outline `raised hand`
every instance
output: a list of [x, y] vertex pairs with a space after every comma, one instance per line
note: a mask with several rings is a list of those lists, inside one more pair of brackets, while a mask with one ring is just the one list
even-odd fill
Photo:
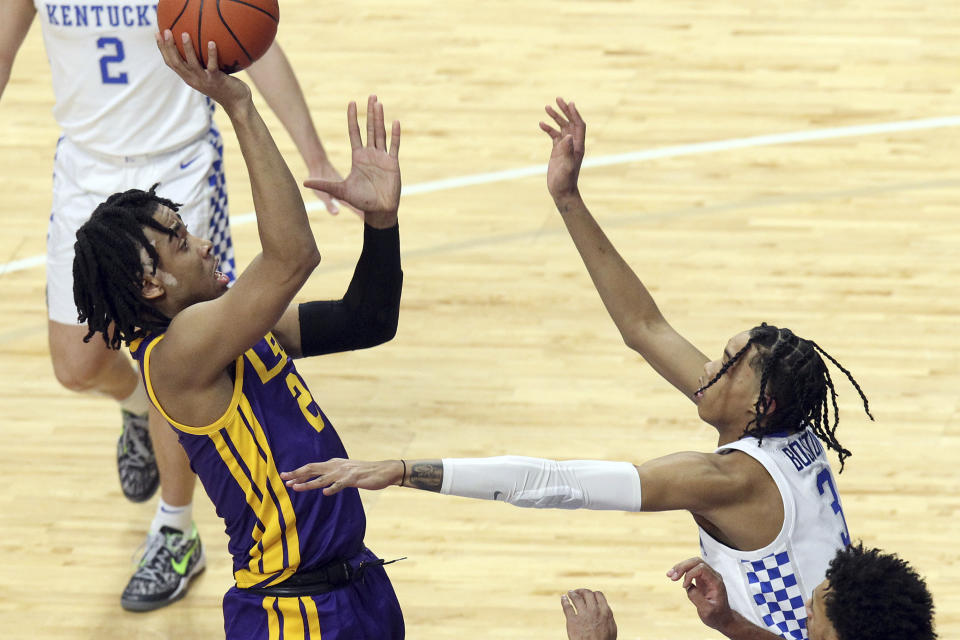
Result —
[[216, 46], [213, 41], [208, 42], [208, 62], [206, 67], [202, 66], [187, 33], [181, 33], [185, 52], [182, 56], [173, 39], [173, 33], [168, 29], [156, 34], [156, 42], [166, 64], [184, 80], [189, 86], [206, 95], [228, 110], [236, 104], [251, 99], [251, 91], [245, 83], [237, 78], [224, 73], [219, 69]]
[[568, 196], [578, 196], [578, 177], [585, 151], [585, 137], [586, 125], [572, 101], [568, 103], [558, 96], [556, 101], [561, 113], [559, 113], [548, 104], [545, 108], [546, 112], [555, 122], [559, 130], [541, 121], [538, 126], [552, 138], [553, 146], [548, 166], [547, 177], [548, 190], [556, 202]]
[[669, 570], [666, 575], [676, 582], [683, 577], [683, 586], [686, 591], [688, 598], [694, 605], [702, 622], [709, 627], [719, 630], [726, 627], [730, 624], [734, 614], [729, 604], [724, 584], [721, 576], [701, 558], [695, 557], [679, 563]]
[[566, 626], [569, 640], [615, 640], [617, 636], [617, 629], [613, 614], [602, 592], [595, 592], [588, 589], [575, 589], [561, 597], [561, 603], [566, 620]]
[[366, 221], [376, 226], [392, 226], [398, 209], [401, 187], [401, 178], [398, 155], [401, 134], [399, 121], [393, 121], [389, 151], [387, 148], [383, 106], [374, 94], [368, 98], [367, 113], [367, 138], [365, 147], [362, 141], [357, 116], [356, 102], [350, 102], [348, 109], [348, 129], [352, 152], [352, 164], [350, 173], [344, 181], [331, 181], [320, 178], [309, 178], [303, 183], [306, 187], [324, 192], [349, 204], [367, 214]]
[[[332, 164], [329, 160], [325, 159], [322, 161], [308, 167], [309, 175], [316, 179], [324, 180], [330, 182], [343, 182], [343, 177]], [[340, 213], [339, 202], [328, 193], [314, 189], [312, 189], [315, 195], [320, 199], [328, 213], [335, 216]], [[349, 205], [346, 206], [355, 213], [363, 220], [363, 213], [359, 210]]]
[[309, 463], [293, 471], [280, 473], [281, 478], [287, 486], [296, 491], [304, 491], [323, 488], [323, 495], [333, 495], [347, 488], [352, 487], [370, 490], [380, 490], [392, 485], [399, 485], [403, 479], [403, 463], [399, 460], [372, 462], [335, 458], [323, 462]]

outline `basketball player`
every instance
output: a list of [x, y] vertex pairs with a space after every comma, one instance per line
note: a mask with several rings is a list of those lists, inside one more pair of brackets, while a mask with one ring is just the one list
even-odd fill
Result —
[[[124, 429], [118, 443], [118, 469], [123, 493], [135, 503], [149, 499], [161, 483], [161, 500], [149, 529], [146, 552], [120, 600], [126, 609], [141, 610], [164, 606], [185, 587], [181, 561], [199, 543], [192, 522], [191, 504], [195, 480], [182, 450], [158, 414], [153, 415], [148, 433], [147, 400], [137, 375], [126, 358], [97, 341], [83, 343], [85, 328], [78, 323], [72, 292], [73, 245], [76, 230], [100, 202], [122, 185], [162, 183], [162, 192], [175, 201], [185, 203], [181, 213], [194, 234], [212, 241], [223, 271], [232, 280], [234, 265], [223, 170], [221, 136], [211, 117], [212, 103], [185, 85], [163, 63], [155, 48], [156, 3], [110, 0], [105, 2], [8, 0], [0, 4], [0, 97], [7, 83], [13, 61], [34, 17], [38, 13], [51, 68], [55, 98], [54, 115], [63, 132], [54, 162], [53, 199], [47, 243], [47, 295], [49, 342], [55, 376], [63, 386], [74, 391], [102, 393], [119, 401]], [[296, 143], [313, 177], [339, 179], [316, 133], [298, 83], [280, 47], [276, 43], [248, 72]], [[332, 213], [337, 207], [329, 195], [317, 192]]]
[[642, 463], [583, 461], [558, 462], [513, 456], [496, 458], [369, 462], [341, 460], [314, 463], [281, 475], [296, 490], [322, 488], [330, 496], [345, 487], [377, 489], [394, 484], [467, 497], [505, 501], [522, 507], [611, 509], [630, 511], [688, 510], [698, 525], [702, 555], [725, 577], [733, 607], [750, 620], [790, 639], [806, 639], [806, 616], [803, 603], [823, 577], [831, 557], [851, 540], [824, 446], [838, 451], [841, 463], [850, 453], [836, 440], [837, 407], [832, 379], [821, 355], [831, 361], [855, 386], [869, 415], [867, 400], [849, 372], [815, 343], [795, 336], [790, 330], [763, 324], [730, 337], [718, 358], [711, 360], [667, 324], [645, 287], [626, 264], [597, 225], [579, 195], [577, 180], [584, 149], [585, 125], [573, 105], [557, 99], [563, 115], [548, 107], [560, 130], [541, 123], [554, 142], [548, 169], [548, 187], [606, 306], [629, 344], [696, 406], [700, 418], [718, 430], [717, 450], [711, 453], [681, 452]]
[[[937, 637], [933, 626], [934, 610], [932, 597], [922, 577], [897, 555], [863, 547], [862, 543], [842, 548], [830, 561], [825, 580], [818, 585], [806, 603], [807, 625], [810, 640], [855, 640], [862, 637], [877, 640], [933, 640]], [[731, 609], [722, 577], [700, 558], [692, 558], [674, 566], [667, 575], [675, 581], [683, 579], [683, 586], [703, 623], [733, 640], [777, 640], [781, 637], [751, 624]]]
[[[863, 637], [872, 640], [934, 640], [937, 636], [933, 627], [933, 601], [924, 581], [907, 563], [893, 554], [887, 554], [878, 549], [865, 549], [861, 543], [840, 549], [831, 561], [824, 581], [817, 586], [806, 603], [809, 640], [856, 640]], [[674, 581], [683, 580], [682, 586], [704, 624], [733, 640], [783, 640], [781, 636], [752, 624], [731, 609], [722, 577], [700, 558], [691, 558], [675, 565], [667, 574]], [[617, 629], [612, 612], [601, 592], [578, 588], [561, 597], [570, 640], [616, 640]]]
[[380, 560], [364, 547], [365, 516], [356, 490], [332, 497], [287, 491], [276, 469], [317, 457], [345, 456], [344, 446], [297, 371], [291, 358], [369, 347], [390, 340], [396, 331], [402, 278], [397, 217], [401, 183], [398, 157], [400, 125], [394, 122], [388, 151], [382, 105], [371, 95], [368, 104], [366, 148], [362, 144], [354, 103], [347, 109], [353, 164], [345, 183], [310, 179], [308, 183], [365, 211], [364, 247], [344, 300], [290, 304], [320, 259], [299, 190], [252, 101], [249, 89], [241, 80], [218, 71], [215, 46], [210, 42], [208, 67], [201, 67], [186, 35], [186, 59], [182, 58], [168, 29], [157, 39], [165, 61], [190, 85], [220, 104], [233, 123], [250, 176], [262, 251], [230, 288], [209, 241], [190, 234], [178, 212], [178, 205], [150, 191], [132, 190], [112, 195], [77, 232], [74, 298], [91, 335], [101, 333], [114, 349], [127, 342], [139, 365], [149, 397], [173, 428], [225, 525], [237, 583], [223, 598], [227, 639], [403, 638], [403, 619], [394, 593]]

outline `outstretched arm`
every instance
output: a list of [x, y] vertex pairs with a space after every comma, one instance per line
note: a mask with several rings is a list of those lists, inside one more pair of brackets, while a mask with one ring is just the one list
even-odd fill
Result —
[[8, 82], [15, 57], [28, 31], [36, 11], [32, 0], [4, 0], [0, 5], [0, 99]]
[[[306, 165], [310, 176], [328, 180], [340, 180], [341, 176], [331, 163], [316, 130], [304, 96], [293, 69], [278, 42], [274, 41], [265, 54], [246, 70], [251, 80], [293, 140]], [[336, 215], [339, 211], [336, 201], [328, 194], [322, 191], [314, 191], [330, 213]]]
[[298, 491], [322, 488], [327, 496], [349, 487], [377, 490], [396, 485], [469, 498], [504, 501], [519, 507], [637, 511], [687, 510], [708, 516], [734, 502], [744, 502], [752, 497], [751, 478], [737, 473], [721, 455], [688, 452], [669, 455], [636, 466], [631, 463], [589, 460], [558, 461], [518, 456], [505, 456], [486, 458], [454, 458], [418, 460], [390, 460], [374, 462], [335, 458], [324, 462], [311, 463], [281, 475], [287, 485]]
[[781, 640], [779, 636], [746, 620], [743, 616], [731, 609], [721, 576], [699, 557], [689, 559], [677, 564], [666, 573], [674, 581], [683, 580], [682, 585], [686, 592], [688, 599], [693, 603], [702, 622], [709, 627], [718, 631], [732, 640]]
[[557, 98], [560, 113], [548, 105], [545, 109], [560, 130], [541, 121], [540, 126], [552, 139], [552, 150], [548, 166], [548, 189], [605, 306], [627, 345], [642, 355], [658, 373], [690, 399], [698, 388], [703, 366], [709, 359], [670, 325], [661, 313], [648, 290], [611, 243], [587, 208], [579, 192], [578, 177], [585, 150], [586, 125], [573, 103]]

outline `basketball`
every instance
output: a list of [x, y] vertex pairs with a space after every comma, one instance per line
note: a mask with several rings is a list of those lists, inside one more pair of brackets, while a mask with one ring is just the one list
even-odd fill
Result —
[[277, 30], [279, 15], [278, 0], [159, 0], [157, 8], [158, 25], [160, 30], [170, 29], [182, 55], [184, 51], [181, 33], [189, 34], [195, 50], [203, 65], [207, 64], [207, 43], [212, 40], [216, 43], [219, 66], [224, 73], [232, 73], [246, 68], [263, 55], [274, 40]]

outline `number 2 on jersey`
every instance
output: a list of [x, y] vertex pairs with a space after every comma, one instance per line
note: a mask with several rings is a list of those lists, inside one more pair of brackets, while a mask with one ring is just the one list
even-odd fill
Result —
[[291, 371], [287, 376], [286, 381], [288, 388], [293, 396], [297, 401], [303, 415], [309, 424], [318, 432], [322, 431], [325, 425], [318, 406], [315, 402], [305, 384], [296, 372]]
[[103, 84], [128, 84], [128, 77], [126, 72], [120, 72], [112, 76], [109, 65], [122, 62], [125, 58], [123, 43], [119, 38], [113, 37], [102, 37], [97, 40], [97, 45], [98, 49], [112, 49], [112, 53], [107, 53], [100, 58], [100, 67]]
[[832, 499], [830, 505], [834, 513], [839, 515], [842, 522], [841, 540], [845, 547], [851, 542], [847, 525], [832, 478], [831, 474], [829, 469], [824, 469], [817, 475], [817, 487], [820, 495], [825, 495], [824, 485], [828, 486], [830, 494], [828, 497]]

